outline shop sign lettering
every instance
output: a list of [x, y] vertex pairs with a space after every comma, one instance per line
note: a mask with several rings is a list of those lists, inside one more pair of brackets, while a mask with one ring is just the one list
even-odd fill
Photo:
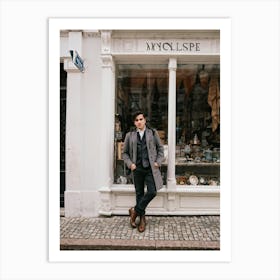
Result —
[[146, 51], [165, 52], [200, 52], [200, 42], [156, 42], [150, 41], [152, 42], [146, 42]]

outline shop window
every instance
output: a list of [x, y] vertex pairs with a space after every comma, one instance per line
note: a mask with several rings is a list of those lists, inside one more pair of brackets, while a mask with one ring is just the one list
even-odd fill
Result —
[[[176, 156], [175, 176], [177, 185], [211, 185], [215, 186], [220, 184], [220, 64], [208, 65], [193, 65], [179, 64], [176, 71], [176, 124], [176, 146], [175, 150]], [[165, 161], [162, 165], [161, 169], [163, 180], [165, 185], [168, 166], [168, 87], [168, 65], [117, 65], [117, 78], [115, 112], [115, 140], [114, 183], [121, 184], [132, 184], [132, 178], [121, 157], [124, 139], [127, 132], [134, 129], [133, 114], [141, 108], [147, 115], [147, 125], [158, 130], [165, 152]]]
[[220, 86], [219, 82], [220, 78], [220, 72], [219, 65], [178, 65], [176, 76], [176, 82], [177, 86], [176, 93], [176, 169], [176, 182], [180, 185], [219, 185], [220, 177]]
[[[115, 117], [115, 150], [114, 173], [114, 182], [122, 184], [132, 183], [132, 180], [130, 172], [126, 167], [121, 157], [123, 143], [126, 133], [134, 128], [134, 123], [132, 118], [134, 113], [139, 110], [143, 110], [147, 116], [147, 124], [148, 126], [157, 130], [163, 143], [167, 149], [167, 145], [168, 141], [167, 137], [168, 125], [168, 70], [167, 65], [117, 65], [117, 84], [116, 88]], [[163, 179], [166, 181], [166, 173], [162, 172]]]

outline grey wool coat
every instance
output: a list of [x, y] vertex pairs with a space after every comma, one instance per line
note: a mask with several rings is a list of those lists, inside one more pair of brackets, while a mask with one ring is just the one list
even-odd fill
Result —
[[[149, 160], [152, 171], [153, 176], [157, 191], [163, 187], [163, 183], [161, 173], [159, 168], [161, 164], [164, 159], [164, 149], [158, 134], [156, 130], [146, 127], [146, 131], [145, 133]], [[137, 131], [135, 130], [126, 134], [122, 156], [125, 163], [129, 169], [133, 163], [136, 164], [137, 150]], [[156, 161], [159, 166], [157, 168], [154, 164]]]

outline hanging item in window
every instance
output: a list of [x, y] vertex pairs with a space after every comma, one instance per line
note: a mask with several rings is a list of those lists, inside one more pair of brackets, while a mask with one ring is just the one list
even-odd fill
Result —
[[220, 122], [220, 94], [218, 78], [214, 76], [212, 76], [210, 81], [209, 86], [208, 103], [210, 106], [212, 110], [211, 112], [212, 122], [212, 132], [216, 131]]

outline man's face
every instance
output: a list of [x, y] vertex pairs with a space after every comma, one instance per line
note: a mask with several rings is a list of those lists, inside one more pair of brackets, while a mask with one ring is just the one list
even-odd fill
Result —
[[142, 130], [144, 129], [146, 123], [146, 119], [144, 118], [143, 114], [139, 114], [141, 115], [137, 115], [134, 121], [135, 126], [139, 129]]

